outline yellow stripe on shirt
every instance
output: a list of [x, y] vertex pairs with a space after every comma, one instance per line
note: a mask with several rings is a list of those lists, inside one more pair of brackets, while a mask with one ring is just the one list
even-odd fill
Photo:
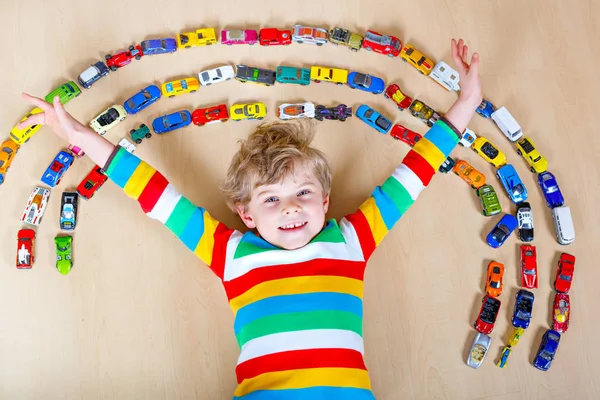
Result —
[[124, 188], [125, 193], [129, 196], [136, 200], [137, 200], [156, 171], [153, 167], [144, 162], [140, 162], [135, 170], [128, 180]]
[[214, 246], [214, 235], [218, 225], [220, 222], [211, 217], [207, 211], [204, 211], [203, 216], [204, 228], [204, 232], [201, 237], [194, 251], [195, 254], [205, 263], [210, 266], [212, 262], [212, 258]]
[[371, 197], [365, 201], [359, 208], [363, 213], [368, 223], [376, 245], [377, 246], [379, 245], [388, 232], [387, 227], [381, 215], [380, 209], [377, 205], [374, 197]]
[[434, 170], [437, 170], [445, 160], [447, 157], [440, 151], [438, 147], [426, 138], [424, 137], [416, 143], [413, 149], [419, 154], [431, 165]]

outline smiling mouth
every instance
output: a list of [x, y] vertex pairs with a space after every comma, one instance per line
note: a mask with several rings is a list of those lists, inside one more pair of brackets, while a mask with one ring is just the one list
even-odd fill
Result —
[[291, 231], [299, 229], [303, 227], [307, 224], [306, 220], [305, 222], [298, 222], [285, 225], [279, 227], [278, 229], [286, 231]]

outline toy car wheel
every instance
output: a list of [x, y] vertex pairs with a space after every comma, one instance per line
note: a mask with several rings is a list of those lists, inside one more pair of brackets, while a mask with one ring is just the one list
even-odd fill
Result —
[[522, 152], [521, 151], [517, 149], [516, 151], [519, 156], [522, 156]]
[[394, 56], [394, 55], [390, 53], [389, 55], [388, 53], [388, 57], [393, 58]]
[[421, 71], [418, 72], [423, 75], [425, 74]]
[[148, 133], [144, 136], [147, 138], [151, 138], [152, 136], [152, 134], [150, 133]]
[[263, 120], [263, 117], [257, 117], [257, 120]]
[[324, 44], [322, 43], [316, 43], [317, 46], [321, 46]]
[[135, 132], [135, 130], [133, 129], [131, 130], [130, 131], [130, 135], [133, 135]]
[[111, 66], [110, 69], [114, 72], [115, 70], [116, 72], [118, 68], [115, 66]]
[[120, 123], [121, 122], [125, 120], [125, 117], [124, 117], [120, 119]]
[[341, 117], [340, 116], [339, 121], [344, 122], [346, 119], [346, 117]]
[[344, 85], [341, 83], [336, 83], [336, 85], [340, 86]]
[[[209, 82], [205, 84], [207, 85], [205, 86], [209, 86], [213, 83]], [[229, 77], [229, 79], [230, 79], [230, 78]]]
[[231, 43], [227, 43], [228, 46], [231, 46], [233, 44]]
[[141, 56], [139, 55], [135, 55], [135, 59], [138, 60], [142, 59], [141, 58]]
[[530, 171], [535, 174], [536, 172], [536, 170], [532, 167], [531, 166]]
[[387, 99], [389, 99], [389, 96], [386, 94], [384, 94], [384, 97]]
[[128, 49], [130, 50], [128, 51], [134, 51], [135, 49], [136, 48], [132, 45], [130, 45]]
[[402, 58], [402, 61], [406, 63], [408, 61], [406, 59]]
[[174, 95], [170, 95], [167, 97], [171, 98], [176, 97]]
[[110, 54], [106, 54], [108, 55], [105, 55], [105, 60], [109, 60], [112, 56]]
[[316, 82], [317, 84], [321, 82], [320, 80], [314, 80], [315, 84]]
[[303, 42], [303, 40], [297, 40], [296, 42], [300, 44], [304, 43]]
[[192, 93], [196, 92], [196, 90], [191, 90], [190, 93]]
[[315, 116], [315, 119], [319, 121], [323, 121], [323, 117], [321, 116]]
[[471, 188], [476, 189], [477, 189], [476, 186], [472, 185], [471, 184]]
[[147, 127], [146, 124], [142, 124], [141, 123], [140, 128], [146, 128]]
[[137, 144], [141, 144], [142, 143], [142, 139], [138, 139], [140, 138], [136, 139], [135, 141]]
[[223, 122], [227, 122], [228, 120], [228, 118], [220, 120]]
[[251, 42], [253, 43], [249, 43], [249, 45], [253, 45], [257, 42]]
[[364, 49], [368, 51], [372, 51], [373, 50], [369, 47], [363, 47]]
[[351, 48], [352, 53], [353, 52], [357, 52], [359, 50], [355, 48]]
[[464, 146], [460, 141], [458, 144], [463, 147], [464, 147]]

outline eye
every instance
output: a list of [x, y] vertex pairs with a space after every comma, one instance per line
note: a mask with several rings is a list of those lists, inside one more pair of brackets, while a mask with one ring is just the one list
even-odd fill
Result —
[[266, 201], [263, 202], [268, 203], [277, 201], [277, 197], [270, 197], [264, 200]]
[[300, 196], [312, 193], [309, 191], [311, 190], [305, 189], [301, 191], [298, 194], [298, 196]]

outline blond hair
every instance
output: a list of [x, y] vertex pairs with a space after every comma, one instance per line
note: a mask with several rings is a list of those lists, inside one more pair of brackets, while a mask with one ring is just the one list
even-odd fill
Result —
[[253, 190], [259, 186], [280, 183], [288, 173], [293, 173], [296, 161], [310, 167], [321, 184], [324, 196], [330, 194], [332, 177], [331, 168], [323, 152], [309, 146], [315, 135], [314, 124], [301, 120], [294, 120], [287, 122], [266, 122], [257, 127], [246, 140], [240, 141], [241, 145], [231, 161], [225, 181], [221, 185], [221, 190], [225, 196], [228, 207], [235, 213], [238, 205], [245, 209], [251, 199]]

